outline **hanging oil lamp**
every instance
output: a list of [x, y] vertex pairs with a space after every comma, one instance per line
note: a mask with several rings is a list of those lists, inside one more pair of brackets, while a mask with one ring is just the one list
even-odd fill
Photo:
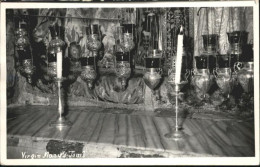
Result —
[[229, 44], [230, 44], [230, 48], [229, 49], [228, 54], [230, 54], [231, 60], [231, 67], [234, 67], [235, 63], [241, 61], [242, 51], [243, 46], [247, 44], [248, 32], [242, 31], [235, 31], [231, 32], [227, 32]]
[[100, 40], [101, 40], [100, 27], [101, 26], [97, 24], [93, 24], [88, 27], [86, 27], [86, 32], [88, 41], [87, 44], [87, 48], [92, 52], [92, 56], [97, 57], [98, 55], [98, 51], [101, 47], [102, 44]]
[[89, 88], [93, 88], [93, 83], [97, 77], [96, 64], [98, 56], [98, 51], [101, 47], [100, 36], [100, 28], [98, 24], [94, 24], [87, 27], [86, 28], [86, 33], [88, 41], [87, 43], [87, 47], [91, 52], [91, 54], [90, 55], [82, 54], [82, 56], [80, 59], [82, 71], [80, 75], [81, 79], [87, 82]]
[[[126, 39], [124, 28], [123, 26], [118, 26], [120, 27], [117, 27], [115, 38], [116, 42], [115, 49], [116, 62], [115, 63], [115, 73], [121, 83], [121, 90], [125, 90], [126, 89], [127, 81], [131, 74], [131, 68], [130, 64], [131, 56], [131, 52], [130, 52], [133, 45], [129, 38]], [[127, 37], [130, 37], [130, 34], [127, 34]]]
[[[213, 78], [211, 75], [216, 67], [216, 56], [218, 52], [219, 36], [219, 35], [215, 33], [214, 25], [210, 25], [209, 26], [209, 21], [215, 20], [213, 18], [209, 18], [210, 16], [212, 17], [212, 13], [215, 17], [215, 12], [213, 8], [205, 8], [206, 14], [207, 34], [202, 35], [203, 43], [203, 51], [200, 55], [195, 57], [196, 67], [192, 72], [193, 74], [193, 82], [195, 86], [198, 90], [202, 92], [202, 100], [204, 101], [206, 97], [206, 94], [209, 90], [213, 82]], [[208, 27], [212, 26], [212, 29]], [[200, 18], [199, 21], [200, 23]], [[198, 30], [199, 32], [199, 27]]]
[[30, 45], [29, 44], [29, 40], [28, 35], [26, 28], [27, 30], [27, 23], [23, 20], [21, 21], [19, 21], [19, 26], [15, 31], [15, 42], [16, 50], [24, 50], [26, 46]]
[[32, 56], [31, 55], [30, 49], [28, 46], [27, 49], [23, 50], [18, 50], [19, 58], [21, 60], [20, 73], [27, 78], [28, 83], [32, 84], [32, 78], [34, 74], [36, 69], [34, 65], [33, 64]]
[[71, 42], [68, 49], [69, 65], [69, 74], [67, 78], [72, 82], [74, 82], [80, 74], [81, 72], [80, 58], [81, 54], [81, 46], [79, 44], [80, 39], [79, 37], [78, 41]]
[[155, 50], [149, 51], [151, 52], [147, 54], [149, 55], [145, 58], [145, 63], [146, 71], [143, 78], [146, 85], [152, 90], [153, 90], [157, 87], [160, 82], [162, 78], [162, 70], [161, 66], [162, 52], [158, 50], [154, 49]]
[[15, 44], [16, 48], [19, 58], [19, 63], [21, 64], [20, 69], [20, 73], [27, 78], [28, 83], [32, 83], [32, 78], [34, 74], [35, 70], [35, 68], [33, 64], [33, 59], [30, 46], [27, 30], [27, 23], [23, 20], [21, 21], [19, 21], [19, 25], [17, 29], [15, 31]]
[[230, 94], [233, 89], [235, 81], [235, 80], [232, 74], [232, 71], [230, 59], [230, 55], [228, 54], [221, 54], [217, 55], [217, 68], [213, 70], [213, 73], [215, 77], [216, 81], [216, 82], [222, 93], [224, 95], [229, 99]]
[[93, 56], [84, 56], [80, 58], [81, 66], [82, 71], [80, 75], [81, 79], [85, 81], [88, 85], [89, 88], [93, 88], [93, 83], [95, 80], [97, 76], [96, 69], [96, 58]]

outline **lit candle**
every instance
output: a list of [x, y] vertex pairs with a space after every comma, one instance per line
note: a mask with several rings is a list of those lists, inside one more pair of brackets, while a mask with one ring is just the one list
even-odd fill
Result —
[[57, 54], [57, 78], [60, 79], [62, 78], [62, 53], [60, 50]]
[[175, 83], [175, 84], [179, 84], [181, 79], [181, 74], [182, 62], [183, 46], [183, 28], [181, 25], [179, 36], [178, 34], [177, 47], [177, 51], [176, 66], [175, 64], [176, 68]]

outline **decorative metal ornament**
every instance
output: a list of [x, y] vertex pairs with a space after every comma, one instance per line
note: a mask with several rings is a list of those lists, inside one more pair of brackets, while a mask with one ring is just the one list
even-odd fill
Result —
[[126, 52], [130, 52], [135, 46], [133, 39], [133, 34], [131, 33], [124, 33], [123, 38], [124, 36], [123, 48], [124, 46], [124, 51]]
[[50, 81], [55, 81], [57, 77], [57, 63], [55, 62], [50, 62], [49, 64], [48, 62], [47, 73], [48, 77], [49, 75]]
[[127, 79], [130, 77], [131, 73], [131, 69], [129, 59], [130, 61], [130, 57], [129, 52], [125, 53], [122, 54], [118, 53], [117, 52], [116, 58], [117, 56], [116, 60], [116, 64], [115, 71], [116, 76], [121, 80], [121, 90], [125, 90], [126, 88], [127, 83]]
[[95, 66], [95, 57], [91, 56], [92, 57], [82, 57], [81, 60], [81, 72], [80, 76], [83, 81], [87, 82], [89, 88], [93, 88], [93, 83], [95, 80], [97, 76], [97, 74]]
[[15, 33], [15, 42], [16, 50], [25, 50], [26, 47], [30, 44], [27, 31], [26, 29], [27, 27], [27, 23], [23, 21], [19, 21], [19, 27], [15, 30], [14, 35]]
[[68, 49], [69, 53], [70, 65], [70, 71], [68, 76], [67, 79], [73, 82], [74, 81], [75, 81], [80, 74], [81, 72], [81, 67], [79, 59], [80, 59], [81, 52], [81, 48], [78, 42], [74, 42], [70, 43], [70, 45]]
[[20, 70], [21, 74], [23, 74], [27, 79], [28, 83], [32, 83], [32, 77], [35, 72], [36, 69], [35, 68], [33, 65], [32, 60], [30, 59], [26, 59], [22, 61], [22, 66]]
[[95, 57], [98, 56], [98, 51], [101, 47], [101, 42], [99, 40], [99, 35], [97, 34], [92, 34], [87, 36], [88, 40], [87, 47], [89, 50], [93, 52], [93, 56]]
[[92, 56], [96, 57], [97, 55], [98, 57], [98, 50], [101, 48], [102, 44], [100, 40], [101, 40], [101, 35], [100, 26], [97, 24], [93, 24], [88, 27], [86, 27], [87, 41], [88, 39], [87, 43], [87, 47], [91, 52], [92, 50]]

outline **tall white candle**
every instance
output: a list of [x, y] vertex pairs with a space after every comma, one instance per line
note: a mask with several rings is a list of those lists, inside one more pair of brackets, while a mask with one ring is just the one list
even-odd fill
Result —
[[62, 52], [61, 51], [57, 53], [57, 78], [61, 79], [62, 77]]
[[181, 25], [179, 36], [178, 34], [177, 47], [177, 56], [175, 65], [176, 67], [175, 82], [175, 84], [179, 84], [181, 80], [181, 76], [182, 62], [183, 46], [183, 28]]

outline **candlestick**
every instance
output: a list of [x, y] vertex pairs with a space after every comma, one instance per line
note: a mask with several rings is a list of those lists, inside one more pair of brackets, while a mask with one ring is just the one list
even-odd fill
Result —
[[183, 27], [181, 26], [179, 35], [178, 36], [177, 47], [177, 51], [176, 66], [175, 84], [176, 84], [180, 83], [181, 77], [182, 61], [183, 44]]
[[58, 52], [57, 55], [57, 78], [60, 78], [58, 79], [62, 78], [62, 52]]

